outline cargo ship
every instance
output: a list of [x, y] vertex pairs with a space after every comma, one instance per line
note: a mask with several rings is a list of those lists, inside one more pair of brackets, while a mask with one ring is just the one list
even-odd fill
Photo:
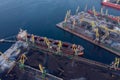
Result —
[[57, 27], [73, 34], [90, 42], [94, 44], [111, 52], [119, 56], [120, 56], [120, 26], [111, 22], [106, 21], [106, 19], [97, 17], [94, 14], [94, 16], [86, 12], [82, 12], [84, 11], [80, 12], [76, 15], [69, 15], [71, 14], [67, 12], [66, 16], [64, 20], [64, 21], [61, 22], [57, 24]]
[[102, 3], [102, 5], [106, 6], [120, 10], [120, 1], [118, 0], [103, 0]]
[[[100, 12], [96, 12], [96, 16], [103, 16], [101, 17], [106, 18], [114, 21], [120, 23], [120, 17], [115, 16], [102, 13], [102, 11]], [[94, 15], [94, 11], [92, 10], [88, 10], [88, 13], [92, 14], [93, 15]]]
[[36, 35], [30, 34], [29, 34], [24, 30], [20, 30], [19, 35], [18, 33], [17, 39], [20, 40], [29, 42], [29, 44], [33, 44], [32, 43], [35, 45], [32, 45], [44, 51], [49, 50], [47, 51], [51, 51], [51, 53], [62, 54], [72, 55], [76, 55], [80, 56], [84, 54], [84, 48], [80, 45], [73, 44], [65, 42], [63, 42], [59, 40], [48, 39], [47, 37], [41, 37]]

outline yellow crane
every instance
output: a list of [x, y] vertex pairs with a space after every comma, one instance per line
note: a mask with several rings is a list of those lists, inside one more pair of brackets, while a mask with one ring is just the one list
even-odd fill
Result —
[[20, 60], [19, 60], [21, 64], [25, 64], [24, 63], [27, 58], [25, 54], [23, 54], [20, 56]]
[[103, 36], [101, 41], [104, 41], [105, 39], [105, 38], [109, 37], [109, 29], [107, 27], [103, 26], [100, 27], [103, 28], [105, 30], [105, 34]]
[[40, 63], [39, 65], [39, 68], [42, 73], [43, 73], [43, 67]]
[[120, 63], [120, 59], [116, 57], [115, 60], [115, 67], [118, 68]]
[[49, 49], [50, 47], [50, 43], [49, 39], [46, 38], [48, 37], [44, 37], [44, 41], [47, 45]]
[[96, 34], [96, 39], [94, 40], [99, 41], [99, 32], [98, 28], [95, 28], [94, 30]]
[[32, 33], [31, 40], [32, 38], [32, 43], [36, 42], [35, 41], [34, 39], [35, 39], [33, 34]]
[[94, 21], [91, 21], [92, 31], [95, 27], [96, 26]]
[[113, 32], [117, 34], [120, 34], [120, 31], [119, 30], [111, 29], [107, 28], [107, 26], [100, 26], [100, 28], [102, 28], [106, 30], [107, 31]]
[[45, 80], [46, 72], [45, 68], [40, 64], [39, 63], [39, 68], [42, 73], [42, 79]]
[[60, 40], [58, 43], [58, 51], [59, 53], [62, 46], [62, 42]]

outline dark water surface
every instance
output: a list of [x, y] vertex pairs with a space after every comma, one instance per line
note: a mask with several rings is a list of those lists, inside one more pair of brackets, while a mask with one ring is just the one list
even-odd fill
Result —
[[[61, 30], [56, 27], [56, 24], [63, 20], [66, 12], [69, 8], [70, 9], [72, 10], [72, 14], [74, 14], [76, 9], [78, 5], [80, 6], [80, 10], [84, 10], [85, 5], [87, 4], [89, 9], [93, 7], [91, 6], [95, 6], [97, 11], [99, 11], [101, 7], [100, 0], [0, 0], [0, 38], [2, 38], [14, 35], [18, 33], [20, 27], [21, 28], [25, 29], [30, 33], [32, 33], [37, 35], [49, 37], [50, 38], [59, 39], [63, 41], [79, 44], [83, 45], [83, 46], [85, 49], [85, 53], [84, 57], [102, 62], [109, 64], [110, 64], [112, 60], [114, 60], [115, 55], [114, 55], [107, 51], [98, 47], [96, 47], [92, 44], [82, 39]], [[109, 10], [109, 14], [120, 16], [120, 11], [116, 11], [118, 10], [108, 8]], [[0, 51], [4, 51], [11, 46], [9, 45], [11, 44], [1, 44], [0, 42]]]

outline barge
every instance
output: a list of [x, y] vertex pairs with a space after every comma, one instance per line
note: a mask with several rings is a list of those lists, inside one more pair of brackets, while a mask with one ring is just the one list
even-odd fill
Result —
[[120, 56], [120, 26], [111, 22], [106, 21], [106, 19], [98, 17], [95, 16], [97, 15], [92, 15], [86, 12], [82, 12], [84, 11], [80, 12], [76, 15], [68, 15], [68, 12], [66, 15], [65, 20], [61, 22], [58, 25], [57, 23], [57, 27], [71, 33], [88, 41], [94, 44], [111, 52], [119, 56]]
[[102, 3], [102, 5], [106, 6], [120, 10], [120, 1], [118, 0], [103, 0]]

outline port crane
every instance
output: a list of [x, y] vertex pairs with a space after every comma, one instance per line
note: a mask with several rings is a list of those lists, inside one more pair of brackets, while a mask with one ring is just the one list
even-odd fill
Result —
[[45, 67], [43, 67], [40, 63], [39, 65], [39, 69], [42, 73], [42, 79], [44, 80], [46, 75], [46, 72]]
[[115, 70], [119, 68], [120, 62], [120, 58], [118, 58], [116, 57], [114, 61], [111, 63], [111, 67], [109, 67], [114, 69], [115, 69]]
[[50, 43], [52, 42], [48, 41], [50, 40], [46, 38], [48, 37], [44, 37], [44, 41], [47, 45], [49, 49], [50, 47]]
[[20, 57], [20, 61], [19, 59], [20, 65], [19, 65], [22, 69], [24, 66], [25, 61], [27, 58], [25, 54], [24, 55], [23, 53]]
[[60, 50], [62, 47], [62, 42], [60, 41], [58, 41], [58, 45], [57, 52], [60, 52]]
[[34, 37], [34, 35], [32, 33], [31, 40], [32, 38], [32, 43], [34, 43], [35, 42]]
[[103, 36], [101, 41], [104, 41], [109, 35], [109, 31], [107, 27], [103, 26], [100, 27], [103, 28], [105, 30], [105, 34]]

